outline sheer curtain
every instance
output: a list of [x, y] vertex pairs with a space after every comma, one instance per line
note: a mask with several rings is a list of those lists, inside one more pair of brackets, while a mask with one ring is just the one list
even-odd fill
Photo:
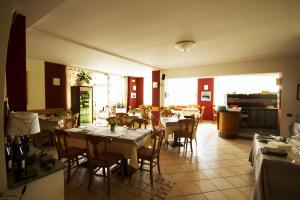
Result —
[[214, 105], [225, 105], [227, 104], [226, 99], [226, 94], [231, 93], [240, 93], [247, 94], [256, 93], [260, 93], [263, 91], [268, 91], [274, 93], [278, 92], [279, 88], [276, 84], [276, 78], [279, 78], [279, 74], [264, 74], [260, 75], [245, 75], [225, 76], [215, 77], [214, 80]]
[[152, 78], [145, 77], [144, 80], [144, 104], [148, 105], [152, 105]]
[[125, 106], [125, 95], [126, 91], [124, 90], [125, 86], [124, 87], [125, 81], [124, 77], [120, 76], [118, 76], [110, 75], [109, 78], [109, 105], [117, 104], [120, 105], [120, 104]]
[[197, 104], [197, 78], [178, 78], [176, 79], [166, 79], [165, 84], [165, 93], [166, 91], [165, 104], [166, 106], [173, 105], [182, 105]]

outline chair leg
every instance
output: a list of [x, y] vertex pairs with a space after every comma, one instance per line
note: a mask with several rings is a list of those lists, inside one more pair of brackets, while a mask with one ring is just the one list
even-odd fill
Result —
[[110, 170], [108, 166], [107, 168], [107, 196], [111, 195], [110, 194]]
[[158, 155], [157, 160], [157, 164], [159, 175], [161, 175], [160, 166], [160, 161], [159, 163], [160, 160]]
[[191, 152], [193, 152], [192, 145], [192, 138], [188, 139], [190, 140], [190, 144]]
[[92, 181], [93, 175], [93, 169], [89, 167], [89, 180], [88, 187], [88, 191], [90, 191]]
[[153, 185], [153, 160], [151, 160], [150, 163], [150, 176], [151, 188]]
[[75, 161], [78, 168], [79, 166], [79, 160], [77, 155], [75, 159]]
[[140, 170], [144, 169], [143, 168], [144, 161], [145, 160], [141, 159]]
[[67, 183], [71, 182], [70, 181], [71, 165], [71, 161], [68, 157], [67, 163], [68, 161], [67, 172]]

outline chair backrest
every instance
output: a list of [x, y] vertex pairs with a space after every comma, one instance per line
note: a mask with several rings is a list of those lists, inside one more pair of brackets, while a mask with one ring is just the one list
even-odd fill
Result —
[[203, 106], [201, 107], [200, 120], [203, 120], [205, 108], [205, 106]]
[[116, 117], [121, 117], [119, 118], [130, 116], [126, 113], [116, 113]]
[[147, 128], [147, 124], [146, 120], [140, 118], [136, 118], [134, 119], [130, 122], [129, 127], [134, 128], [142, 128], [142, 126], [143, 124], [145, 129]]
[[164, 135], [164, 130], [160, 130], [158, 131], [154, 131], [151, 137], [153, 139], [153, 143], [151, 157], [154, 158], [158, 156], [159, 156], [162, 143], [162, 142]]
[[89, 162], [92, 161], [99, 161], [103, 163], [108, 165], [109, 156], [108, 153], [107, 148], [107, 144], [111, 143], [112, 142], [112, 138], [105, 137], [93, 135], [86, 135], [87, 147], [87, 157]]
[[180, 124], [180, 132], [184, 134], [189, 137], [192, 137], [194, 130], [194, 129], [196, 125], [195, 119], [182, 119], [177, 122]]
[[173, 114], [171, 110], [162, 110], [161, 112], [161, 116], [164, 117], [171, 117], [175, 114], [174, 113]]
[[69, 133], [63, 130], [55, 129], [54, 130], [55, 138], [55, 142], [58, 155], [59, 160], [60, 159], [64, 157], [68, 156], [68, 152], [67, 137], [71, 136], [70, 135]]

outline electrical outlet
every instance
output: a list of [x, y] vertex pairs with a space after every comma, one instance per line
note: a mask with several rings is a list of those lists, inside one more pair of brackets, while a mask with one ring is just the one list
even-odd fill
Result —
[[287, 113], [286, 116], [288, 117], [292, 117], [294, 115], [291, 113]]

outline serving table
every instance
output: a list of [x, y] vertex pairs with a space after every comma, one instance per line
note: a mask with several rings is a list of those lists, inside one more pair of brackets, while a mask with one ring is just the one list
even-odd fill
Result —
[[260, 142], [257, 138], [258, 134], [254, 134], [252, 149], [250, 154], [249, 159], [254, 169], [254, 179], [255, 183], [254, 188], [251, 199], [254, 200], [271, 200], [294, 199], [300, 199], [299, 185], [300, 175], [300, 155], [296, 156], [290, 153], [286, 157], [282, 157], [262, 154], [263, 153], [259, 150], [264, 147], [270, 147], [271, 145]]
[[69, 132], [72, 136], [68, 138], [68, 146], [73, 147], [86, 148], [87, 142], [86, 144], [85, 136], [88, 134], [97, 135], [106, 137], [110, 137], [113, 139], [112, 143], [108, 144], [108, 151], [115, 153], [121, 153], [125, 158], [130, 160], [130, 166], [137, 169], [138, 167], [137, 148], [141, 146], [151, 146], [151, 135], [152, 131], [149, 129], [136, 129], [121, 127], [116, 127], [114, 132], [110, 131], [109, 127], [102, 125], [92, 125], [86, 127], [66, 129], [65, 131]]
[[182, 115], [185, 116], [193, 116], [191, 115], [199, 116], [200, 114], [200, 113], [199, 109], [195, 108], [184, 108], [182, 111]]

